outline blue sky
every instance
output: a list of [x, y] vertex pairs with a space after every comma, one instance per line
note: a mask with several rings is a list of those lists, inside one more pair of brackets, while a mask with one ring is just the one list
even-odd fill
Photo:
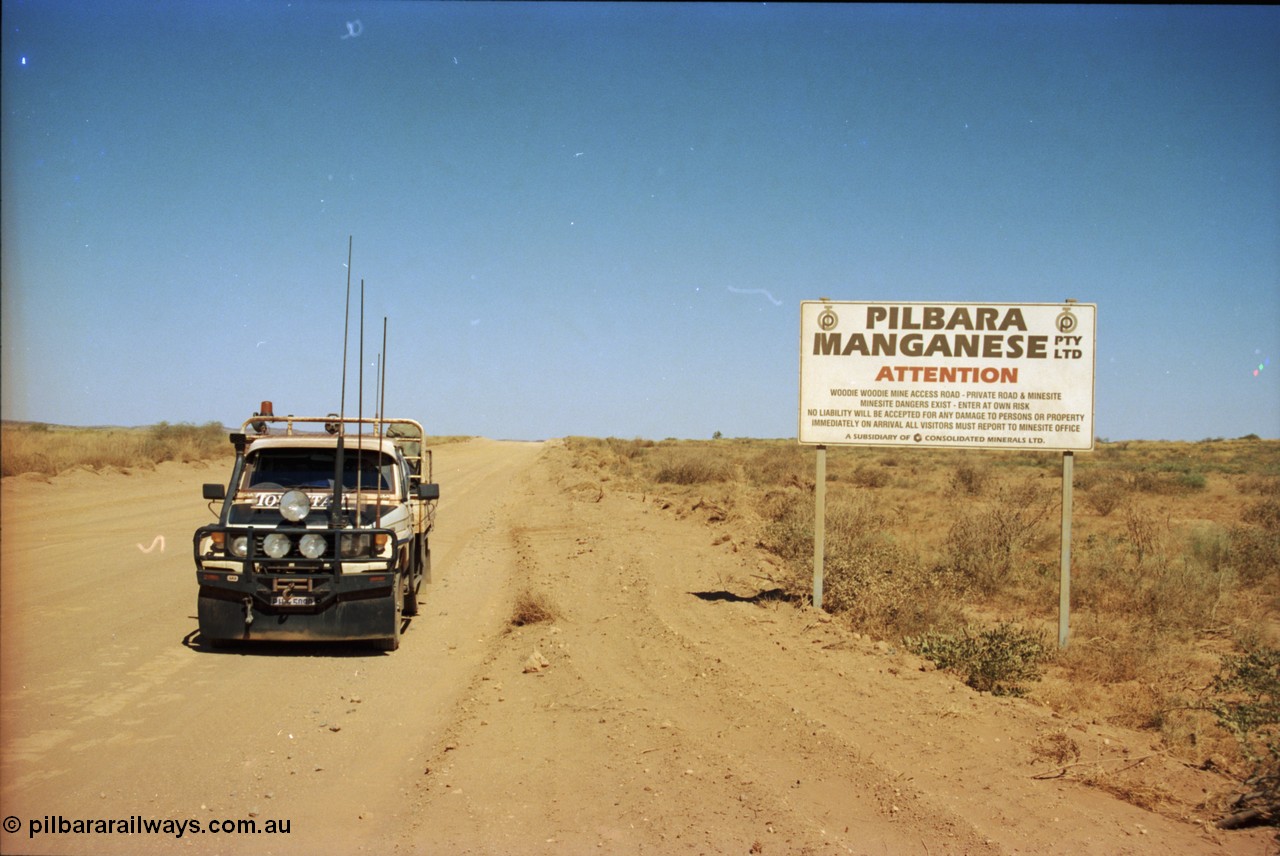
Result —
[[[3, 2], [1, 167], [3, 417], [81, 425], [242, 420], [265, 398], [280, 412], [320, 413], [338, 409], [348, 236], [354, 236], [353, 292], [366, 280], [366, 411], [384, 315], [389, 318], [387, 411], [421, 419], [432, 433], [532, 439], [574, 434], [623, 437], [796, 436], [800, 301], [807, 299], [1040, 303], [1072, 298], [1098, 304], [1096, 434], [1114, 440], [1280, 435], [1280, 8], [261, 2]], [[352, 331], [347, 411], [356, 411], [356, 331]]]

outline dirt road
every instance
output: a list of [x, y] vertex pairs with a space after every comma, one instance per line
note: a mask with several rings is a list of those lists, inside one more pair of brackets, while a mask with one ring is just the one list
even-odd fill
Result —
[[[1075, 771], [1153, 770], [1184, 790], [1209, 775], [1164, 758], [1144, 737], [1097, 726], [1073, 727], [1028, 702], [982, 696], [885, 644], [858, 637], [820, 614], [761, 596], [760, 559], [746, 534], [725, 529], [707, 508], [618, 493], [572, 469], [562, 445], [473, 441], [436, 450], [436, 476], [443, 493], [432, 543], [435, 576], [397, 653], [355, 647], [275, 645], [211, 652], [198, 645], [190, 534], [209, 518], [198, 485], [226, 477], [222, 468], [170, 465], [135, 475], [75, 473], [46, 482], [10, 477], [0, 486], [1, 812], [18, 830], [0, 833], [2, 853], [814, 853], [1266, 853], [1270, 832], [1223, 833], [1164, 809], [1150, 812], [1081, 782]], [[108, 818], [135, 830], [144, 821], [173, 821], [166, 833], [30, 832]], [[522, 591], [543, 597], [559, 615], [554, 622], [512, 627], [513, 605]], [[213, 832], [222, 820], [288, 823], [288, 833]]]

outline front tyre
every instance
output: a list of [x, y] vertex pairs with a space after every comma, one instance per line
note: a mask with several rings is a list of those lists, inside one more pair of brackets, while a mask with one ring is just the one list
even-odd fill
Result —
[[415, 540], [408, 570], [406, 572], [403, 612], [405, 616], [412, 617], [417, 615], [419, 611], [417, 596], [423, 577], [423, 556], [420, 540]]

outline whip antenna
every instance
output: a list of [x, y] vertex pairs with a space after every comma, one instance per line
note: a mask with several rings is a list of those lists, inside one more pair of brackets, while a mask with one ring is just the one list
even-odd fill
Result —
[[350, 288], [353, 237], [349, 235], [346, 293], [344, 308], [344, 326], [342, 372], [339, 419], [337, 426], [337, 446], [335, 458], [334, 491], [330, 514], [330, 526], [335, 527], [343, 524], [342, 491], [345, 461], [344, 437], [345, 433], [345, 389], [347, 376]]
[[[347, 375], [348, 336], [349, 326], [349, 309], [351, 282], [352, 245], [353, 240], [349, 235], [349, 245], [347, 269], [346, 294], [344, 309], [343, 367], [342, 372], [339, 419], [345, 417], [345, 390]], [[344, 433], [344, 426], [340, 420], [339, 425], [339, 437]]]
[[355, 502], [357, 523], [360, 519], [360, 497], [362, 486], [362, 477], [365, 460], [365, 451], [363, 445], [363, 366], [364, 330], [364, 281], [362, 277], [360, 285], [360, 318], [359, 352], [360, 368], [358, 375], [358, 431], [357, 436], [358, 442], [356, 484], [356, 498]]
[[[378, 399], [380, 403], [377, 415], [378, 422], [377, 431], [379, 438], [382, 438], [384, 429], [383, 420], [385, 412], [385, 389], [387, 342], [387, 317], [384, 315], [382, 349], [382, 358], [380, 362], [380, 389], [378, 393]], [[376, 509], [376, 526], [380, 527], [381, 496], [382, 486], [380, 475], [378, 487], [379, 491]], [[380, 474], [382, 464], [380, 451], [379, 450], [378, 465]]]
[[380, 388], [379, 395], [380, 407], [378, 412], [379, 428], [380, 436], [384, 427], [382, 423], [385, 416], [385, 386], [387, 355], [387, 317], [384, 315], [382, 349], [382, 355], [380, 371]]

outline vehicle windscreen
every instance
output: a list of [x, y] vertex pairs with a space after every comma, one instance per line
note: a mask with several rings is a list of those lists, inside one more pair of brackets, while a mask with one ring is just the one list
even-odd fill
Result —
[[[266, 449], [248, 454], [242, 489], [269, 490], [279, 488], [333, 488], [334, 484], [336, 450], [330, 449], [314, 450], [298, 449]], [[342, 484], [347, 488], [391, 490], [394, 459], [378, 452], [349, 450], [344, 453]]]

